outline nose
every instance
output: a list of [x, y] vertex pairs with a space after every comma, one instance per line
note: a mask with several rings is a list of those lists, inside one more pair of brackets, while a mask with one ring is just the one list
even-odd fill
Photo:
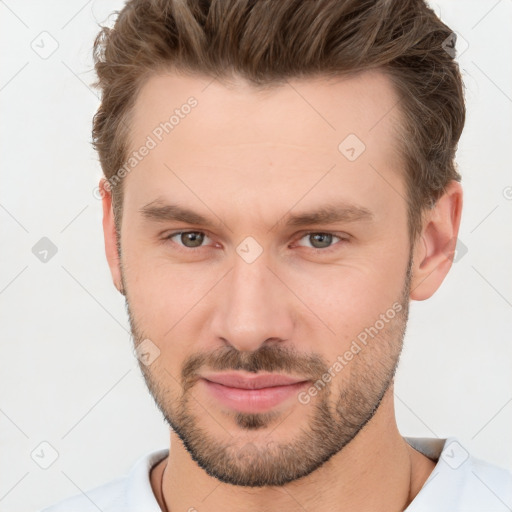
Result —
[[269, 267], [268, 260], [262, 255], [255, 261], [248, 263], [236, 255], [233, 268], [223, 281], [223, 286], [218, 287], [214, 317], [212, 324], [216, 338], [228, 343], [240, 351], [255, 351], [264, 343], [270, 341], [281, 341], [292, 338], [295, 321], [293, 296], [280, 279], [276, 276], [277, 272]]

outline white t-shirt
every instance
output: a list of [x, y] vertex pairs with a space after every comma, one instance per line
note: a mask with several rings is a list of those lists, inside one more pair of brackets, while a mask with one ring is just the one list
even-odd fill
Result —
[[[404, 512], [510, 512], [512, 508], [512, 473], [471, 456], [463, 446], [454, 438], [440, 439], [403, 437], [411, 446], [438, 463], [416, 497]], [[152, 491], [149, 475], [151, 468], [168, 455], [168, 449], [163, 449], [143, 456], [134, 465], [127, 476], [119, 478], [85, 493], [74, 496], [42, 510], [40, 512], [128, 512], [162, 512]]]

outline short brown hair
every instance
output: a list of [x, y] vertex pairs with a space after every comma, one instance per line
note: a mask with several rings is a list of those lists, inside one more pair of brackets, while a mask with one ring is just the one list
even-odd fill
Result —
[[[453, 159], [465, 120], [463, 85], [458, 65], [449, 49], [454, 45], [455, 35], [422, 0], [129, 0], [119, 13], [113, 28], [103, 27], [94, 42], [95, 67], [102, 96], [101, 104], [94, 117], [92, 135], [105, 177], [110, 180], [125, 163], [128, 152], [129, 119], [139, 90], [149, 77], [159, 71], [172, 69], [214, 77], [221, 80], [239, 75], [258, 88], [283, 84], [289, 78], [330, 77], [355, 73], [373, 68], [384, 72], [391, 79], [400, 100], [398, 105], [401, 121], [397, 143], [404, 162], [408, 209], [409, 234], [411, 243], [421, 231], [423, 213], [435, 203], [451, 180], [461, 181]], [[120, 234], [123, 195], [122, 182], [112, 190], [116, 228]]]

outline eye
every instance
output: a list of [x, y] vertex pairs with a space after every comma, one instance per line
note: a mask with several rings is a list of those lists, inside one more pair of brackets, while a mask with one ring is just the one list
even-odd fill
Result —
[[[337, 243], [333, 243], [337, 240], [340, 242], [348, 242], [348, 237], [342, 237], [332, 233], [318, 232], [310, 232], [303, 235], [299, 240], [306, 240], [306, 246], [316, 251], [327, 252], [336, 249]], [[211, 240], [204, 232], [198, 231], [181, 231], [168, 234], [164, 237], [164, 241], [170, 241], [182, 248], [187, 249], [196, 249], [202, 247], [205, 240]], [[301, 243], [296, 245], [303, 246]]]
[[[172, 233], [164, 237], [164, 239], [173, 241], [179, 245], [183, 246], [183, 247], [192, 249], [194, 248], [201, 247], [204, 240], [209, 238], [205, 233], [198, 231], [181, 231], [183, 232]], [[177, 237], [177, 241], [172, 240]]]
[[308, 247], [325, 252], [333, 248], [333, 239], [337, 239], [340, 241], [348, 241], [348, 238], [343, 238], [334, 234], [330, 233], [316, 232], [311, 232], [305, 234], [300, 240], [306, 239], [310, 244], [305, 246]]

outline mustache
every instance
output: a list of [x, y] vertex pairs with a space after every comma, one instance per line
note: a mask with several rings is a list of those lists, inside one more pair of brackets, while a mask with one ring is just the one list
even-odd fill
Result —
[[257, 350], [253, 352], [242, 352], [231, 346], [224, 346], [208, 353], [202, 353], [191, 356], [186, 360], [182, 368], [181, 376], [184, 393], [200, 379], [199, 371], [202, 367], [214, 371], [235, 370], [256, 373], [260, 371], [271, 372], [283, 372], [303, 376], [305, 380], [318, 380], [323, 374], [327, 372], [329, 367], [324, 358], [318, 354], [303, 355], [291, 347], [283, 347], [276, 344], [272, 345], [263, 345]]

